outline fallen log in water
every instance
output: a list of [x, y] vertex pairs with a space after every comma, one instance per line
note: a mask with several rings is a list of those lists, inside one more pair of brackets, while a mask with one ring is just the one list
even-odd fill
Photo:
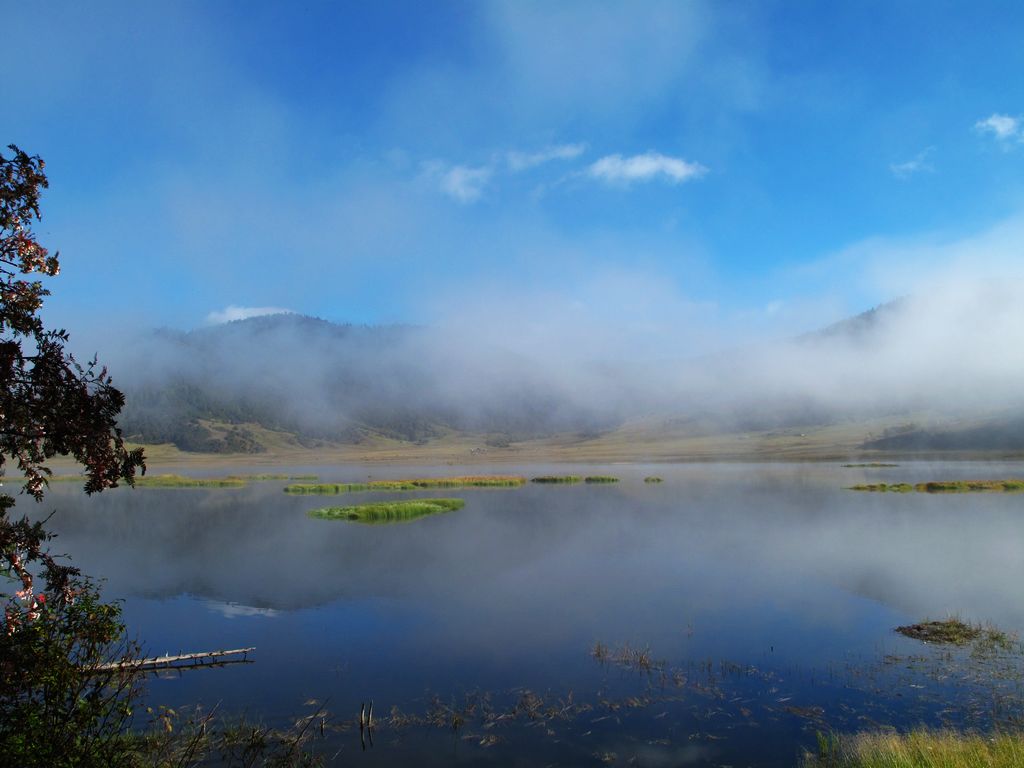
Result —
[[129, 659], [97, 665], [93, 671], [100, 672], [122, 670], [147, 671], [165, 669], [178, 669], [221, 664], [236, 663], [247, 661], [247, 654], [255, 650], [253, 647], [239, 649], [189, 653], [140, 659]]

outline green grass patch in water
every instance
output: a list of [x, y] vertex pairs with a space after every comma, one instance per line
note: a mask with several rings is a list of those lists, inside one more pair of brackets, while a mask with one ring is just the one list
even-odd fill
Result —
[[493, 475], [495, 476], [461, 476], [445, 478], [428, 478], [393, 480], [381, 480], [356, 483], [297, 483], [286, 486], [283, 491], [292, 494], [305, 494], [328, 495], [352, 492], [385, 491], [404, 491], [440, 488], [495, 487], [520, 487], [527, 481], [522, 477]]
[[913, 485], [906, 483], [889, 484], [883, 483], [875, 484], [861, 484], [850, 487], [849, 490], [869, 492], [884, 492], [907, 493], [916, 490]]
[[307, 513], [309, 517], [330, 520], [342, 520], [374, 524], [378, 524], [411, 521], [423, 517], [461, 509], [464, 505], [464, 499], [423, 499], [373, 503], [341, 507], [330, 507], [312, 510]]
[[258, 474], [234, 475], [228, 477], [235, 478], [247, 481], [259, 482], [266, 481], [306, 481], [315, 482], [320, 478], [316, 475], [295, 475], [272, 473], [260, 473]]
[[871, 463], [857, 463], [843, 464], [842, 467], [847, 468], [888, 468], [901, 466], [899, 464], [893, 463], [869, 462]]
[[596, 475], [598, 476], [586, 476], [583, 482], [592, 484], [611, 483], [615, 483], [619, 482], [619, 478], [611, 476]]
[[248, 483], [245, 479], [238, 477], [208, 478], [195, 478], [172, 474], [164, 474], [162, 475], [142, 476], [135, 479], [135, 487], [174, 488], [236, 488], [243, 487]]
[[664, 482], [662, 478], [658, 476], [648, 476], [644, 478], [644, 482], [652, 484], [660, 483]]
[[971, 645], [978, 651], [1013, 651], [1019, 648], [1017, 638], [1013, 635], [991, 626], [965, 622], [956, 616], [941, 620], [928, 620], [919, 623], [897, 627], [895, 631], [903, 636], [933, 644], [963, 646]]
[[818, 755], [806, 755], [803, 768], [1014, 768], [1024, 765], [1024, 734], [1017, 732], [997, 732], [992, 734], [964, 733], [948, 730], [917, 729], [909, 733], [883, 732], [860, 733], [849, 736], [818, 735]]
[[531, 478], [531, 482], [541, 484], [575, 484], [583, 481], [582, 477], [573, 475], [561, 476], [548, 475]]
[[1006, 479], [1004, 480], [976, 480], [954, 481], [936, 481], [917, 484], [915, 490], [928, 493], [992, 492], [1024, 492], [1024, 479]]
[[855, 485], [850, 490], [874, 492], [899, 492], [903, 493], [913, 491], [927, 493], [1003, 492], [1012, 493], [1024, 492], [1024, 479], [1006, 479], [1004, 480], [977, 480], [931, 481], [912, 485], [908, 483], [888, 484], [883, 483]]

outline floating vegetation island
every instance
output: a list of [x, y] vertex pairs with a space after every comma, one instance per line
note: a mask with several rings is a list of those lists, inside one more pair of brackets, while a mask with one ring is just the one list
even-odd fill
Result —
[[842, 467], [847, 468], [884, 468], [899, 467], [899, 464], [893, 463], [869, 462], [871, 463], [855, 463], [843, 464]]
[[1004, 480], [975, 480], [935, 481], [913, 484], [906, 483], [890, 484], [883, 483], [855, 485], [849, 490], [873, 492], [893, 492], [904, 493], [913, 491], [927, 493], [1001, 492], [1024, 492], [1024, 479], [1006, 479]]
[[352, 492], [383, 491], [404, 491], [440, 488], [497, 487], [520, 487], [527, 481], [522, 476], [463, 476], [444, 478], [430, 478], [372, 481], [353, 483], [297, 483], [286, 486], [283, 491], [292, 494], [330, 495]]
[[423, 517], [461, 509], [464, 505], [464, 499], [439, 498], [370, 503], [366, 504], [341, 507], [330, 507], [312, 510], [307, 513], [309, 517], [330, 520], [342, 520], [373, 524], [380, 524], [411, 521]]
[[663, 479], [658, 476], [648, 476], [643, 479], [645, 483], [653, 484], [662, 483]]
[[615, 483], [619, 482], [619, 478], [611, 476], [596, 475], [598, 476], [587, 476], [584, 478], [584, 482], [593, 484], [608, 483]]

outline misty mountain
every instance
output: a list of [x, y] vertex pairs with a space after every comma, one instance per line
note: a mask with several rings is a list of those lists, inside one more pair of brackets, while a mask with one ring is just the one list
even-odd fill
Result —
[[127, 372], [117, 379], [128, 400], [120, 421], [125, 436], [146, 443], [170, 442], [184, 450], [222, 452], [261, 452], [264, 446], [249, 424], [293, 435], [296, 443], [310, 448], [323, 441], [355, 443], [374, 435], [421, 443], [453, 430], [496, 433], [495, 440], [522, 439], [568, 430], [612, 425], [572, 402], [571, 393], [558, 394], [527, 375], [518, 378], [472, 377], [425, 329], [403, 325], [377, 326], [341, 325], [299, 314], [279, 314], [252, 318], [186, 332], [159, 329], [140, 341], [120, 369]]
[[532, 323], [528, 312], [516, 321], [492, 321], [485, 315], [441, 327], [343, 325], [295, 314], [261, 316], [187, 332], [160, 330], [137, 339], [110, 363], [128, 400], [121, 421], [126, 436], [145, 442], [170, 442], [185, 450], [259, 452], [272, 443], [312, 447], [322, 443], [357, 443], [377, 437], [421, 443], [458, 431], [484, 435], [493, 445], [560, 434], [591, 436], [622, 428], [640, 435], [640, 424], [673, 434], [716, 435], [874, 422], [864, 448], [883, 450], [1024, 450], [1024, 352], [1006, 341], [1024, 333], [1024, 309], [1014, 285], [986, 283], [952, 285], [892, 302], [799, 337], [730, 347], [714, 354], [697, 354], [671, 329], [626, 328], [610, 317], [603, 327]]

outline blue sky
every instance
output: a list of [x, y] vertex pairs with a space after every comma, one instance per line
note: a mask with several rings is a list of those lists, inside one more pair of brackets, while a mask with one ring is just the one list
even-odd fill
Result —
[[46, 159], [51, 182], [39, 231], [45, 244], [62, 252], [64, 272], [53, 285], [48, 319], [76, 330], [110, 322], [189, 328], [238, 313], [227, 308], [285, 308], [344, 322], [434, 322], [467, 299], [474, 312], [555, 306], [670, 328], [700, 314], [702, 325], [780, 334], [806, 329], [912, 291], [921, 274], [973, 263], [994, 273], [1024, 258], [1024, 7], [1016, 3], [875, 2], [303, 2], [153, 2], [4, 3], [6, 93], [0, 108], [0, 138]]

